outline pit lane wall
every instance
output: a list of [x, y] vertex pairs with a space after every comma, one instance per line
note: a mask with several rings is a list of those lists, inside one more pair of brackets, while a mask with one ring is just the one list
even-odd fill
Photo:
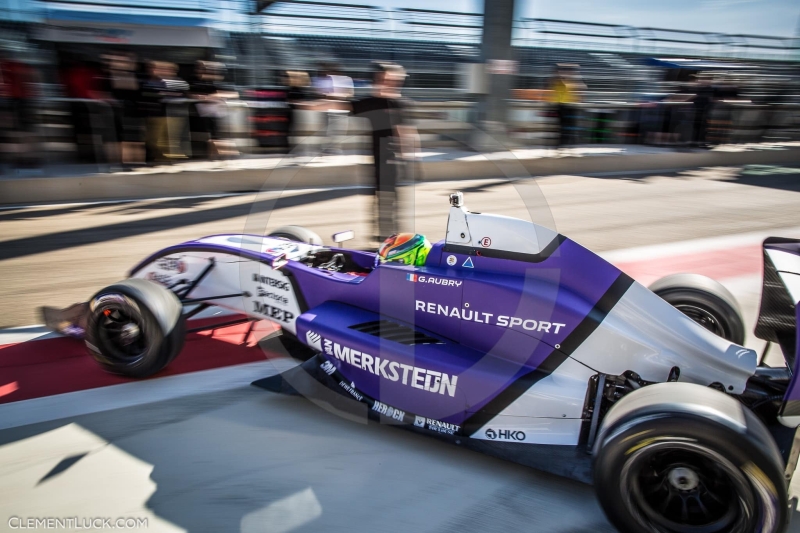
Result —
[[[351, 162], [355, 157], [349, 157], [341, 164], [315, 164], [299, 167], [285, 188], [288, 172], [278, 172], [265, 168], [237, 168], [236, 164], [224, 169], [183, 169], [178, 172], [166, 166], [163, 172], [141, 173], [99, 173], [82, 176], [38, 177], [13, 176], [0, 179], [0, 205], [22, 205], [53, 202], [116, 200], [249, 192], [263, 190], [318, 188], [367, 185], [371, 184], [371, 165]], [[666, 151], [658, 153], [607, 155], [575, 157], [519, 157], [505, 164], [477, 154], [471, 157], [415, 162], [413, 173], [415, 181], [451, 181], [467, 179], [538, 176], [562, 174], [577, 175], [653, 171], [672, 171], [704, 167], [754, 165], [800, 165], [800, 147], [792, 146], [778, 148], [763, 146], [752, 148], [739, 148], [735, 151]]]

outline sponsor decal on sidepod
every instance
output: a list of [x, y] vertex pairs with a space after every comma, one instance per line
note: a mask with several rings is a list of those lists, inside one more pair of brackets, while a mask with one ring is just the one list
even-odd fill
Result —
[[268, 287], [274, 288], [285, 291], [289, 291], [290, 289], [289, 282], [284, 280], [275, 279], [267, 276], [256, 274], [254, 273], [252, 276], [252, 281], [265, 285]]
[[421, 311], [427, 313], [439, 315], [503, 327], [512, 328], [519, 326], [528, 331], [542, 331], [546, 333], [551, 333], [551, 327], [556, 335], [566, 324], [553, 322], [501, 315], [496, 316], [492, 313], [474, 311], [470, 309], [453, 306], [448, 306], [420, 300], [415, 300], [415, 311]]
[[331, 375], [336, 371], [336, 367], [329, 361], [325, 361], [320, 365], [321, 368], [327, 375]]
[[405, 412], [393, 407], [378, 401], [373, 402], [372, 410], [373, 410], [388, 417], [402, 422], [405, 416]]
[[404, 385], [433, 393], [446, 394], [454, 398], [457, 388], [458, 376], [410, 365], [400, 363], [359, 351], [327, 339], [323, 339], [318, 333], [310, 331], [305, 334], [308, 344], [315, 348], [321, 347], [321, 351], [350, 365], [393, 382], [399, 381]]
[[161, 257], [155, 261], [156, 267], [162, 270], [175, 272], [180, 273], [186, 272], [187, 268], [186, 263], [182, 259], [174, 257]]
[[441, 421], [420, 416], [415, 416], [414, 426], [426, 428], [432, 431], [453, 435], [457, 433], [460, 429], [459, 425], [443, 422]]
[[339, 385], [358, 401], [363, 401], [363, 396], [355, 389], [355, 385], [352, 383], [348, 384], [348, 383], [344, 381], [340, 381]]
[[[449, 423], [416, 415], [414, 416], [414, 425], [418, 427], [425, 428], [431, 431], [451, 435], [455, 435], [460, 429], [459, 425]], [[387, 417], [401, 422], [405, 421], [405, 411], [375, 400], [372, 405], [371, 409]], [[354, 383], [349, 384], [343, 380], [338, 384], [359, 401], [363, 401], [363, 396], [357, 390]], [[319, 366], [326, 374], [331, 375], [336, 371], [336, 367], [329, 361], [325, 361]], [[306, 334], [308, 340], [320, 338], [319, 334], [310, 331]]]
[[308, 345], [317, 350], [321, 352], [322, 350], [321, 339], [322, 339], [321, 335], [313, 331], [309, 330], [306, 334], [306, 340]]
[[253, 301], [253, 312], [287, 324], [295, 317], [294, 313], [254, 300]]
[[272, 300], [269, 304], [258, 300], [252, 300], [253, 307], [252, 312], [262, 315], [271, 319], [289, 324], [295, 317], [295, 313], [291, 311], [276, 307], [276, 304], [283, 305], [288, 305], [292, 295], [284, 296], [280, 294], [266, 289], [260, 285], [264, 285], [268, 288], [277, 290], [291, 292], [290, 283], [284, 279], [278, 279], [267, 276], [253, 273], [252, 277], [252, 281], [261, 284], [253, 289], [257, 297]]
[[527, 438], [524, 432], [517, 430], [495, 430], [490, 428], [485, 431], [485, 435], [487, 439], [494, 440], [517, 441], [523, 441]]
[[279, 303], [284, 305], [288, 305], [289, 301], [287, 297], [281, 294], [265, 290], [262, 286], [258, 285], [256, 289], [256, 293], [259, 297], [271, 299]]

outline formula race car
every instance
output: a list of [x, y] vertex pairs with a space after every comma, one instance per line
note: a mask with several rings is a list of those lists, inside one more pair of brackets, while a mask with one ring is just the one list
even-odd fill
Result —
[[460, 193], [453, 193], [445, 241], [434, 243], [422, 265], [380, 260], [378, 254], [339, 247], [353, 232], [335, 234], [336, 247], [323, 246], [318, 235], [297, 226], [285, 226], [269, 236], [215, 235], [160, 250], [132, 269], [130, 278], [101, 290], [87, 302], [64, 310], [45, 310], [46, 321], [67, 333], [83, 337], [94, 358], [108, 371], [141, 378], [161, 371], [181, 351], [187, 320], [211, 306], [226, 308], [254, 320], [270, 320], [281, 327], [280, 342], [302, 363], [288, 371], [256, 382], [261, 388], [295, 394], [483, 452], [595, 485], [599, 501], [611, 522], [621, 531], [673, 533], [782, 532], [790, 517], [787, 489], [800, 452], [796, 429], [800, 423], [800, 384], [797, 380], [796, 305], [800, 299], [800, 241], [772, 238], [764, 242], [764, 286], [756, 336], [781, 346], [786, 365], [767, 367], [756, 352], [743, 346], [745, 328], [734, 297], [715, 281], [688, 273], [664, 278], [648, 289], [593, 253], [550, 229], [515, 218], [469, 212]]

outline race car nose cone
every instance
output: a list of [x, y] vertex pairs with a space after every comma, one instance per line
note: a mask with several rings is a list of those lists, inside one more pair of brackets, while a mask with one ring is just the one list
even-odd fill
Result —
[[668, 478], [673, 487], [682, 491], [689, 491], [695, 489], [699, 483], [699, 477], [693, 470], [687, 467], [676, 467], [671, 470], [668, 475]]
[[120, 338], [125, 345], [131, 344], [140, 334], [140, 329], [137, 324], [130, 322], [122, 327]]

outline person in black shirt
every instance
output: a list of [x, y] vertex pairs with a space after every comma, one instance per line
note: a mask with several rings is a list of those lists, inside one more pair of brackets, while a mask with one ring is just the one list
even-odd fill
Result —
[[312, 99], [310, 88], [310, 82], [308, 73], [301, 71], [284, 71], [282, 75], [282, 82], [286, 89], [286, 101], [289, 107], [286, 130], [287, 134], [287, 144], [289, 147], [289, 152], [294, 155], [304, 155], [308, 150], [307, 145], [295, 140], [293, 145], [290, 143], [290, 139], [298, 139], [299, 133], [296, 129], [296, 125], [298, 121], [298, 111], [303, 110], [306, 103]]
[[405, 79], [406, 73], [402, 67], [394, 63], [374, 62], [372, 95], [349, 102], [325, 100], [297, 105], [302, 109], [321, 111], [333, 109], [349, 109], [353, 116], [367, 119], [371, 127], [371, 150], [374, 160], [374, 180], [376, 203], [376, 233], [373, 238], [379, 242], [398, 232], [397, 207], [397, 185], [408, 162], [415, 154], [417, 142], [416, 129], [407, 123], [404, 116], [407, 105], [400, 95], [400, 89]]
[[373, 95], [352, 102], [352, 112], [354, 116], [367, 119], [371, 126], [371, 144], [374, 161], [374, 168], [377, 220], [377, 231], [376, 240], [380, 242], [398, 232], [397, 213], [397, 185], [407, 162], [414, 154], [415, 128], [405, 123], [404, 110], [407, 105], [400, 95], [400, 88], [405, 78], [405, 70], [398, 65], [390, 63], [376, 63], [373, 75]]
[[696, 76], [695, 94], [692, 101], [694, 109], [693, 145], [703, 148], [707, 148], [708, 121], [714, 97], [714, 88], [709, 77], [705, 75]]

